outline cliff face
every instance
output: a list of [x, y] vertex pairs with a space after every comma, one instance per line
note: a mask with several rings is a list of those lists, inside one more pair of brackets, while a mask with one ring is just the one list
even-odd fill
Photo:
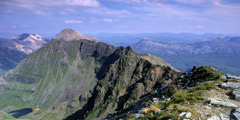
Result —
[[[72, 113], [79, 109], [76, 113], [68, 117], [70, 119], [76, 119], [80, 118], [87, 119], [100, 119], [105, 118], [108, 114], [125, 109], [132, 106], [143, 96], [153, 91], [155, 87], [159, 87], [175, 80], [179, 73], [178, 71], [173, 68], [161, 59], [150, 55], [139, 55], [130, 47], [116, 47], [90, 39], [80, 39], [74, 40], [69, 37], [73, 34], [74, 38], [79, 38], [79, 33], [69, 31], [65, 31], [56, 36], [67, 36], [67, 40], [63, 39], [66, 37], [56, 37], [46, 45], [30, 55], [24, 60], [13, 70], [1, 77], [0, 84], [0, 108], [2, 109], [11, 106], [19, 108], [28, 107], [40, 108], [47, 111], [54, 111], [61, 108], [61, 111], [71, 111], [63, 114], [59, 119]], [[33, 119], [41, 117], [49, 118], [58, 116], [60, 114], [47, 115], [52, 113], [43, 113], [42, 115], [46, 115], [48, 116], [39, 116], [37, 117], [31, 116]], [[56, 107], [64, 103], [68, 105], [58, 108]], [[68, 107], [76, 103], [77, 108]]]
[[123, 110], [131, 107], [135, 105], [135, 102], [139, 101], [141, 97], [151, 92], [153, 92], [154, 88], [160, 87], [171, 82], [176, 79], [179, 74], [177, 71], [166, 64], [162, 65], [154, 64], [135, 53], [129, 52], [124, 56], [119, 59], [113, 64], [109, 68], [104, 77], [100, 80], [98, 82], [94, 89], [92, 97], [88, 101], [82, 109], [77, 112], [73, 115], [68, 118], [71, 119], [75, 119], [79, 118], [84, 119], [102, 119], [115, 112]]

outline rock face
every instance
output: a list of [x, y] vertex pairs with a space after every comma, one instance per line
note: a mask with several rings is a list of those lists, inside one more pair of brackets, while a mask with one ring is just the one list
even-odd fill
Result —
[[127, 52], [124, 56], [117, 60], [114, 64], [110, 65], [110, 67], [107, 71], [105, 75], [99, 81], [95, 87], [93, 93], [92, 97], [88, 100], [87, 104], [81, 110], [77, 112], [72, 116], [67, 119], [78, 119], [76, 118], [85, 119], [104, 119], [107, 115], [120, 110], [126, 109], [134, 105], [135, 102], [148, 93], [152, 92], [155, 87], [159, 87], [166, 84], [166, 81], [172, 81], [176, 79], [178, 75], [177, 71], [166, 64], [165, 65], [153, 64], [149, 61], [143, 58], [135, 53], [131, 52], [132, 50], [129, 51], [130, 47], [126, 49], [130, 52]]
[[[133, 103], [146, 94], [153, 91], [154, 88], [169, 83], [177, 78], [179, 72], [161, 59], [155, 57], [150, 55], [139, 55], [130, 47], [116, 47], [103, 43], [91, 38], [83, 36], [77, 32], [70, 29], [65, 29], [54, 37], [53, 40], [48, 43], [43, 47], [31, 54], [24, 60], [13, 70], [4, 75], [1, 79], [6, 82], [0, 86], [0, 109], [16, 103], [21, 105], [16, 107], [28, 106], [45, 110], [55, 109], [59, 105], [65, 103], [69, 104], [65, 107], [61, 107], [62, 111], [73, 111], [77, 108], [69, 108], [68, 106], [72, 106], [72, 101], [78, 101], [78, 107], [81, 109], [69, 118], [79, 119], [77, 118], [93, 119], [98, 118], [100, 119], [117, 110], [125, 109], [135, 104]], [[68, 112], [63, 114], [72, 114]], [[1, 92], [2, 88], [4, 92]]]

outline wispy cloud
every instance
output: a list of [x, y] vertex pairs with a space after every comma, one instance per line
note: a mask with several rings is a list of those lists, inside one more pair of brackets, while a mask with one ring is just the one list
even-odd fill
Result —
[[112, 22], [113, 20], [112, 19], [104, 18], [103, 21], [106, 22]]
[[63, 6], [74, 6], [91, 7], [96, 7], [100, 6], [100, 3], [96, 0], [1, 0], [0, 2], [0, 6], [4, 7], [8, 6], [14, 8], [32, 9], [37, 8], [46, 7]]
[[135, 14], [134, 14], [125, 9], [119, 10], [115, 10], [104, 7], [96, 7], [98, 8], [90, 9], [86, 9], [83, 11], [96, 15], [105, 16], [109, 17], [110, 15], [110, 17], [121, 18], [127, 18], [134, 17], [137, 15]]
[[65, 23], [70, 24], [79, 24], [83, 23], [83, 21], [77, 20], [68, 20], [64, 21]]
[[27, 25], [0, 25], [0, 28], [5, 29], [9, 28], [11, 29], [22, 28], [26, 28], [30, 26]]
[[119, 27], [119, 28], [124, 29], [128, 28], [128, 26], [126, 25], [122, 25], [120, 26]]
[[59, 12], [60, 14], [65, 15], [77, 13], [77, 11], [76, 10], [71, 8], [66, 8], [68, 9], [65, 9]]
[[34, 14], [43, 16], [47, 16], [51, 15], [51, 13], [38, 10], [34, 11]]

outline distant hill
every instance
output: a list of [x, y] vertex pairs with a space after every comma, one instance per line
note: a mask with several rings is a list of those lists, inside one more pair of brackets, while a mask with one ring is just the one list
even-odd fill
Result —
[[31, 34], [26, 33], [19, 35], [15, 35], [12, 39], [8, 39], [0, 38], [0, 57], [1, 55], [0, 62], [0, 75], [1, 75], [7, 71], [14, 68], [15, 66], [29, 54], [35, 51], [45, 44], [49, 41], [48, 39], [37, 34]]
[[142, 39], [141, 41], [131, 46], [137, 51], [141, 53], [147, 53], [155, 55], [162, 58], [168, 62], [170, 64], [177, 69], [181, 71], [190, 71], [193, 65], [206, 65], [213, 66], [226, 73], [237, 75], [240, 75], [240, 37], [226, 37], [224, 38], [218, 38], [210, 40], [199, 40], [191, 43], [187, 43], [165, 42], [159, 42], [146, 38]]

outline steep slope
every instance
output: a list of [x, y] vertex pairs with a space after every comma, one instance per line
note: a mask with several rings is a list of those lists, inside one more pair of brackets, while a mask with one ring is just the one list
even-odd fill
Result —
[[186, 71], [190, 71], [192, 66], [197, 65], [205, 65], [214, 66], [220, 70], [224, 71], [222, 72], [238, 75], [240, 75], [239, 71], [240, 69], [240, 65], [238, 61], [240, 60], [240, 54], [239, 45], [240, 47], [239, 41], [239, 37], [230, 37], [226, 38], [219, 38], [211, 40], [207, 40], [190, 43], [182, 43], [170, 42], [172, 43], [157, 42], [150, 39], [143, 39], [139, 42], [131, 46], [138, 52], [141, 53], [147, 53], [155, 55], [164, 59], [171, 65], [179, 70], [186, 72]]
[[48, 39], [36, 34], [29, 34], [25, 33], [20, 35], [16, 35], [11, 39], [6, 39], [0, 38], [0, 57], [1, 55], [0, 62], [0, 75], [1, 75], [7, 71], [16, 67], [18, 63], [19, 63], [29, 54], [35, 51], [41, 47], [48, 42]]
[[[25, 59], [15, 68], [0, 78], [0, 109], [5, 110], [4, 112], [9, 112], [9, 109], [13, 110], [25, 108], [39, 108], [41, 112], [33, 113], [22, 118], [39, 119], [62, 119], [67, 116], [72, 115], [67, 118], [82, 118], [77, 113], [80, 113], [88, 119], [95, 118], [104, 118], [112, 111], [122, 110], [131, 105], [130, 102], [136, 102], [141, 97], [148, 93], [153, 91], [155, 87], [163, 85], [174, 80], [180, 73], [164, 61], [162, 59], [149, 55], [139, 55], [130, 47], [114, 47], [114, 46], [99, 42], [95, 38], [85, 36], [71, 29], [64, 29], [49, 42], [47, 44], [31, 54]], [[76, 114], [70, 115], [75, 112]]]
[[136, 102], [140, 100], [140, 98], [149, 93], [154, 91], [154, 88], [160, 87], [175, 80], [180, 73], [174, 69], [171, 68], [167, 63], [163, 62], [158, 62], [161, 64], [153, 63], [147, 59], [143, 59], [149, 57], [149, 55], [143, 57], [144, 55], [139, 56], [139, 55], [135, 53], [130, 52], [124, 56], [116, 61], [115, 63], [111, 65], [107, 72], [104, 76], [98, 83], [95, 87], [92, 97], [88, 101], [86, 105], [80, 110], [73, 115], [66, 119], [101, 119], [105, 118], [109, 115], [117, 111], [123, 111], [132, 107], [136, 105]]

